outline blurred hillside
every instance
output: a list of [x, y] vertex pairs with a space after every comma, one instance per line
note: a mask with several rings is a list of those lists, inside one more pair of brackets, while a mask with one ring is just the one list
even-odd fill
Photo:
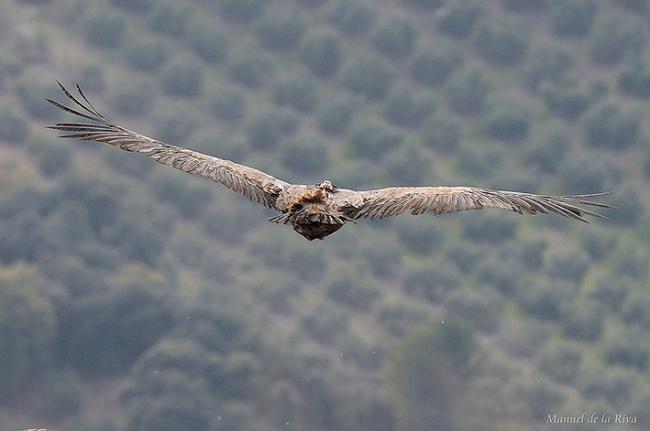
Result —
[[[650, 33], [650, 0], [2, 0], [0, 10], [0, 429], [47, 427], [60, 431], [417, 430], [565, 430], [572, 425], [546, 425], [547, 415], [624, 414], [639, 421], [638, 426], [614, 425], [618, 431], [650, 427], [650, 218], [648, 210], [650, 169]], [[255, 166], [287, 181], [313, 183], [328, 178], [345, 188], [376, 188], [393, 185], [477, 185], [558, 195], [615, 190], [607, 220], [586, 225], [551, 216], [523, 217], [494, 210], [439, 216], [399, 217], [380, 223], [358, 223], [321, 242], [309, 243], [289, 229], [265, 222], [272, 213], [215, 184], [99, 144], [61, 141], [43, 127], [68, 117], [46, 105], [45, 97], [63, 100], [55, 81], [80, 84], [99, 109], [120, 124], [165, 141]], [[611, 429], [613, 425], [592, 425], [590, 430]]]

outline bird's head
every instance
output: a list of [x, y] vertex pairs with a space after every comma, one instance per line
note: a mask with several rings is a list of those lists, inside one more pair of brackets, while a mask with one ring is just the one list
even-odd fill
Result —
[[325, 180], [320, 182], [316, 187], [324, 191], [331, 193], [335, 192], [338, 188], [329, 180]]

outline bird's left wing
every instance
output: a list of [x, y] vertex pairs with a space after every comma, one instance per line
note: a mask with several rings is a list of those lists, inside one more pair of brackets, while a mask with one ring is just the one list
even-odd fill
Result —
[[50, 103], [61, 109], [90, 121], [85, 123], [59, 123], [49, 128], [64, 132], [61, 137], [106, 143], [126, 151], [142, 153], [162, 164], [168, 165], [185, 172], [209, 178], [265, 206], [277, 209], [276, 202], [280, 194], [290, 186], [290, 184], [256, 169], [181, 147], [166, 144], [115, 124], [95, 109], [77, 84], [77, 89], [82, 100], [74, 96], [59, 83], [64, 94], [76, 105], [74, 109], [47, 98]]
[[484, 208], [498, 208], [516, 212], [520, 214], [555, 213], [565, 217], [587, 222], [586, 216], [604, 217], [599, 214], [586, 209], [582, 206], [592, 206], [610, 209], [610, 205], [592, 201], [586, 199], [607, 194], [603, 193], [557, 197], [510, 191], [502, 191], [470, 187], [394, 187], [382, 189], [356, 192], [361, 199], [360, 205], [351, 206], [346, 209], [346, 215], [355, 219], [365, 218], [376, 219], [399, 215], [407, 211], [414, 215], [428, 213], [437, 214]]

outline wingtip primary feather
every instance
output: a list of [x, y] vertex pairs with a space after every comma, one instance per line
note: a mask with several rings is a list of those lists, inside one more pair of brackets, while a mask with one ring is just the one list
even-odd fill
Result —
[[57, 107], [68, 112], [96, 122], [107, 124], [111, 122], [104, 115], [99, 112], [84, 94], [79, 84], [74, 84], [80, 96], [87, 104], [83, 103], [68, 90], [60, 81], [56, 80], [56, 81], [64, 95], [73, 102], [74, 107], [69, 107], [51, 99], [46, 98], [45, 100]]

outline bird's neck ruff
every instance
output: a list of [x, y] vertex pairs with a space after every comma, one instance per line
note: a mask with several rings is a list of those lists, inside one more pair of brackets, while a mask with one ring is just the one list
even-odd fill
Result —
[[303, 205], [310, 204], [320, 204], [325, 202], [327, 198], [327, 194], [320, 188], [310, 189], [305, 191], [300, 197], [298, 203]]

